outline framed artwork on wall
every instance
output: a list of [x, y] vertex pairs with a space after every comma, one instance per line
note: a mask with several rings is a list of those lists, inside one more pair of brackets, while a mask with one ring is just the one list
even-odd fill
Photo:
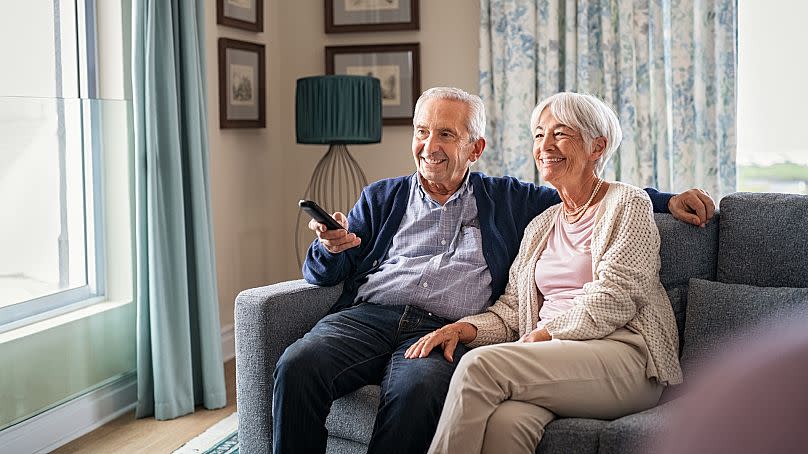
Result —
[[363, 32], [378, 31], [413, 30], [419, 30], [419, 15], [418, 0], [325, 0], [325, 33]]
[[218, 43], [219, 101], [220, 128], [265, 128], [265, 46], [260, 44], [224, 38], [220, 38]]
[[418, 43], [405, 43], [407, 44], [331, 46], [325, 48], [326, 74], [369, 75], [377, 78], [381, 81], [383, 125], [411, 125], [415, 102], [420, 94], [420, 55]]
[[217, 0], [217, 24], [258, 32], [263, 32], [263, 0]]

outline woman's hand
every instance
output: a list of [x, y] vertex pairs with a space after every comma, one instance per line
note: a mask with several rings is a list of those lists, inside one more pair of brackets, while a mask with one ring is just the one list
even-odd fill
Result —
[[519, 342], [524, 343], [530, 343], [537, 342], [548, 341], [553, 338], [545, 328], [540, 329], [536, 329], [522, 336], [519, 340]]
[[474, 325], [464, 322], [456, 322], [444, 326], [424, 336], [408, 348], [403, 357], [410, 359], [427, 357], [436, 346], [440, 346], [443, 350], [445, 359], [450, 362], [453, 362], [453, 354], [457, 346], [458, 342], [469, 342], [476, 338], [477, 329]]

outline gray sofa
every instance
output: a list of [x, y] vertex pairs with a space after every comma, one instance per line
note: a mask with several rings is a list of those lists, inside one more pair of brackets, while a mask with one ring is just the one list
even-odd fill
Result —
[[[662, 240], [660, 277], [668, 293], [677, 319], [686, 383], [700, 363], [714, 355], [722, 342], [743, 330], [750, 321], [769, 320], [773, 323], [788, 317], [792, 309], [808, 306], [808, 212], [808, 196], [738, 193], [725, 197], [720, 204], [721, 212], [703, 229], [676, 221], [669, 215], [655, 215]], [[326, 313], [341, 291], [340, 286], [326, 288], [313, 286], [298, 280], [247, 290], [238, 295], [235, 306], [236, 368], [240, 451], [247, 453], [271, 452], [271, 415], [274, 366], [285, 348], [305, 333]], [[665, 426], [666, 418], [677, 405], [677, 388], [667, 389], [658, 407], [612, 421], [574, 418], [557, 419], [549, 424], [537, 453], [620, 453], [649, 451], [648, 441]], [[367, 386], [334, 402], [327, 424], [329, 435], [328, 453], [362, 453], [366, 451], [378, 401], [378, 386]]]

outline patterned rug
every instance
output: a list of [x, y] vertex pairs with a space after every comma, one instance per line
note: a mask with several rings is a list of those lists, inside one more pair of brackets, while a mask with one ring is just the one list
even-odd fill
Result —
[[238, 422], [237, 413], [233, 413], [184, 445], [174, 452], [174, 454], [234, 454], [239, 452], [238, 441]]

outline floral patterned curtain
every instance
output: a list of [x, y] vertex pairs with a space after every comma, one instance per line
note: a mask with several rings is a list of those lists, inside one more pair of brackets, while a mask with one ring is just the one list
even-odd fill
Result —
[[621, 145], [606, 170], [606, 178], [676, 192], [696, 186], [708, 190], [716, 199], [735, 190], [737, 26], [737, 0], [481, 0], [480, 84], [489, 119], [487, 127], [488, 146], [480, 162], [481, 170], [491, 175], [512, 175], [529, 182], [538, 180], [531, 153], [532, 141], [528, 125], [531, 110], [540, 100], [559, 91], [591, 92], [615, 107], [625, 135]]

